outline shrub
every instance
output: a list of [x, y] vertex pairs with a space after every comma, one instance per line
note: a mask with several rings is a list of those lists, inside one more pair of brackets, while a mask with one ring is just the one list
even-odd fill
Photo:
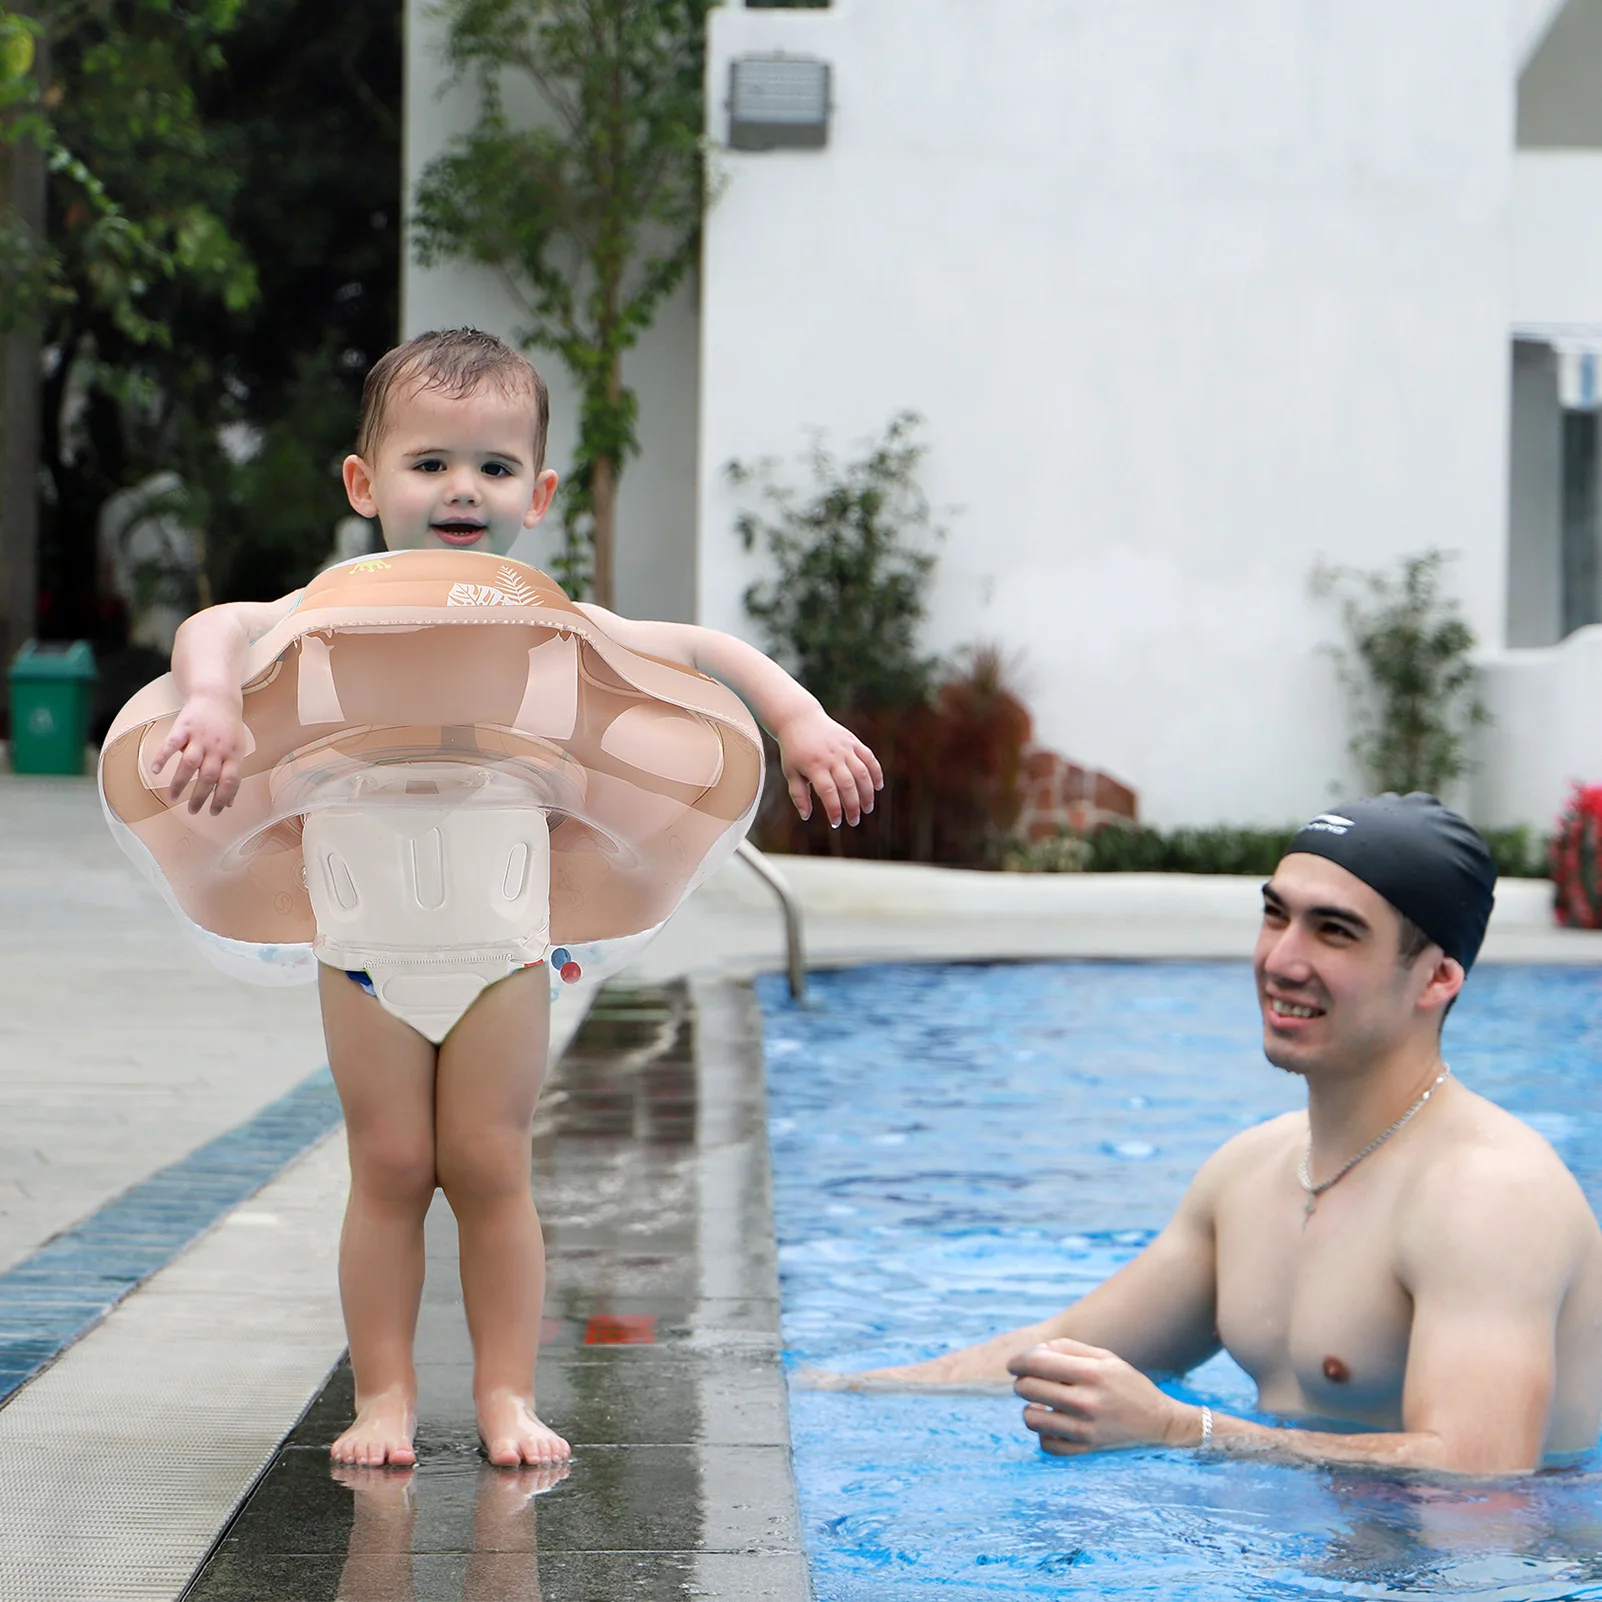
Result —
[[942, 537], [916, 477], [925, 449], [916, 439], [919, 417], [904, 411], [857, 458], [841, 463], [817, 441], [806, 459], [813, 486], [802, 492], [778, 480], [774, 462], [730, 463], [726, 472], [737, 487], [757, 486], [761, 509], [742, 511], [735, 528], [747, 552], [762, 543], [775, 575], [745, 591], [746, 612], [761, 626], [769, 648], [825, 706], [875, 750], [885, 770], [886, 786], [859, 829], [832, 831], [819, 810], [807, 824], [795, 817], [776, 773], [757, 828], [768, 849], [981, 867], [998, 867], [1022, 802], [1022, 760], [1032, 732], [1028, 711], [1007, 685], [1003, 655], [994, 647], [973, 648], [963, 663], [947, 666], [918, 643], [936, 559], [928, 547]]
[[1080, 873], [1086, 870], [1092, 855], [1091, 842], [1083, 836], [1065, 830], [1033, 841], [1015, 839], [1009, 842], [1003, 854], [1002, 867], [1006, 872]]
[[773, 782], [758, 826], [765, 849], [984, 868], [1000, 867], [1021, 807], [1023, 758], [1033, 730], [1027, 709], [1007, 685], [1001, 654], [990, 647], [971, 651], [966, 667], [950, 675], [926, 702], [909, 707], [845, 709], [841, 718], [879, 755], [886, 781], [874, 808], [857, 829], [830, 829], [819, 808], [806, 824], [796, 817], [779, 776]]
[[1454, 599], [1442, 595], [1441, 580], [1447, 553], [1434, 550], [1402, 559], [1400, 577], [1320, 565], [1313, 575], [1316, 594], [1342, 593], [1342, 614], [1351, 646], [1333, 651], [1353, 703], [1355, 731], [1348, 745], [1374, 791], [1404, 794], [1420, 790], [1436, 794], [1472, 769], [1466, 751], [1469, 731], [1490, 721], [1478, 694], [1481, 673], [1470, 659], [1477, 640]]
[[1575, 786], [1558, 826], [1558, 832], [1550, 847], [1550, 863], [1554, 886], [1554, 904], [1557, 921], [1562, 925], [1588, 929], [1602, 928], [1602, 865], [1598, 865], [1602, 844], [1602, 785]]
[[1551, 871], [1551, 855], [1554, 839], [1536, 834], [1523, 825], [1504, 829], [1480, 831], [1487, 844], [1500, 877], [1547, 878]]
[[[1006, 849], [1004, 865], [1014, 871], [1053, 872], [1140, 872], [1271, 875], [1290, 844], [1295, 829], [1183, 828], [1169, 832], [1150, 827], [1108, 824], [1086, 837], [1067, 833], [1031, 843], [1012, 841]], [[1485, 832], [1484, 836], [1501, 876], [1546, 877], [1548, 848], [1524, 827]], [[1602, 800], [1598, 799], [1598, 815], [1602, 817]], [[1594, 793], [1602, 799], [1601, 785]]]
[[1194, 874], [1271, 874], [1287, 848], [1295, 829], [1183, 828], [1169, 832], [1150, 827], [1106, 825], [1090, 836], [1091, 853], [1087, 868], [1094, 872], [1160, 872]]
[[730, 463], [725, 472], [736, 487], [758, 484], [765, 512], [743, 511], [735, 528], [747, 552], [761, 540], [776, 570], [772, 582], [753, 584], [745, 593], [746, 612], [762, 627], [769, 649], [832, 713], [914, 707], [927, 701], [940, 669], [938, 658], [921, 653], [918, 642], [936, 558], [921, 546], [941, 537], [915, 474], [926, 449], [914, 438], [920, 419], [910, 411], [895, 417], [862, 457], [840, 464], [817, 439], [807, 460], [814, 488], [806, 495], [776, 480], [776, 463]]

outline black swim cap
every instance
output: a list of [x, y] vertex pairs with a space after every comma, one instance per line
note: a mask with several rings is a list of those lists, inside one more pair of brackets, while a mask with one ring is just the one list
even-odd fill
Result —
[[1286, 853], [1311, 853], [1329, 859], [1365, 882], [1468, 971], [1480, 950], [1491, 911], [1496, 870], [1483, 838], [1466, 820], [1427, 793], [1417, 792], [1402, 797], [1392, 793], [1342, 806], [1313, 819], [1294, 836]]

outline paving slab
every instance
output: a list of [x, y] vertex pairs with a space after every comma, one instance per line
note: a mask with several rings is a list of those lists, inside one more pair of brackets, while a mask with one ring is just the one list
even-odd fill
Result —
[[455, 1273], [455, 1224], [442, 1204], [429, 1214], [428, 1277], [419, 1329], [419, 1466], [414, 1470], [351, 1471], [330, 1465], [327, 1447], [352, 1416], [350, 1368], [342, 1363], [292, 1432], [189, 1591], [190, 1602], [268, 1595], [278, 1598], [501, 1599], [721, 1598], [803, 1602], [810, 1594], [790, 1459], [756, 1005], [747, 987], [713, 982], [655, 990], [608, 988], [552, 1074], [533, 1145], [535, 1186], [547, 1240], [547, 1325], [540, 1358], [540, 1413], [572, 1441], [575, 1459], [567, 1475], [492, 1469], [479, 1454], [471, 1391], [471, 1355]]
[[109, 836], [92, 780], [0, 776], [0, 1271], [121, 1192], [248, 1118], [291, 1089], [325, 1060], [314, 988], [266, 989], [239, 984], [213, 969], [183, 935], [161, 898], [133, 870]]

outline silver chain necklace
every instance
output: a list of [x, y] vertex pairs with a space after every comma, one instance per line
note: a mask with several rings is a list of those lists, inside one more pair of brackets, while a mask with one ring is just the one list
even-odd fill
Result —
[[1331, 1188], [1356, 1166], [1393, 1136], [1421, 1110], [1451, 1071], [1450, 1066], [1445, 1064], [1441, 1073], [1412, 1105], [1394, 1123], [1351, 1158], [1330, 1178], [1315, 1186], [1310, 1178], [1311, 1138], [1299, 1164], [1298, 1179], [1307, 1197], [1304, 1208], [1304, 1218], [1311, 1216], [1321, 1195]]

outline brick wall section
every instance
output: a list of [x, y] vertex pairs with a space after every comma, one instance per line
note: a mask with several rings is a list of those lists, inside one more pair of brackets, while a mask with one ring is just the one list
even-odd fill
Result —
[[1028, 842], [1050, 837], [1064, 829], [1084, 834], [1107, 822], [1134, 822], [1138, 820], [1138, 799], [1134, 791], [1108, 774], [1086, 769], [1047, 749], [1035, 747], [1026, 754], [1024, 766], [1024, 800], [1016, 828], [1017, 834]]

